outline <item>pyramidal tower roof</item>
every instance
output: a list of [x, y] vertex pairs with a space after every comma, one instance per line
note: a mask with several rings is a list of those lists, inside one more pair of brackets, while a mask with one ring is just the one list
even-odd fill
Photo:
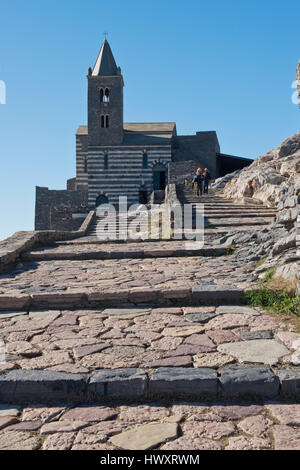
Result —
[[92, 76], [114, 76], [119, 75], [118, 69], [109, 44], [106, 38], [103, 43], [97, 59], [94, 67], [92, 72]]

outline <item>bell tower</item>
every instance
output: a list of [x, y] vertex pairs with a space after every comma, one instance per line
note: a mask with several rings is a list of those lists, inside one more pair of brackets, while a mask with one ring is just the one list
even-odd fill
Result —
[[120, 67], [117, 66], [110, 47], [108, 41], [105, 39], [93, 69], [89, 68], [88, 75], [88, 146], [99, 146], [120, 145], [123, 141], [123, 91], [124, 83]]

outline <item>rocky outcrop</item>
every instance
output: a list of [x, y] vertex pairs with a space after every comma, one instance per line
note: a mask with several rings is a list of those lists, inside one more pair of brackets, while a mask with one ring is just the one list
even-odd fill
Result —
[[216, 180], [214, 187], [219, 190], [223, 196], [241, 202], [250, 198], [259, 204], [263, 203], [269, 206], [274, 206], [277, 210], [276, 221], [266, 229], [249, 233], [236, 232], [219, 240], [222, 244], [239, 246], [235, 256], [243, 258], [245, 262], [260, 264], [254, 272], [258, 276], [263, 276], [267, 270], [272, 268], [275, 276], [291, 281], [299, 277], [299, 248], [297, 252], [297, 237], [299, 242], [299, 232], [300, 182], [300, 132], [285, 140], [278, 148], [270, 151], [256, 160], [248, 167]]

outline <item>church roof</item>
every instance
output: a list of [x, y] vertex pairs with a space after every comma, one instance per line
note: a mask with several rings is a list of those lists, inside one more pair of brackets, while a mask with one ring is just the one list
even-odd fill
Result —
[[115, 76], [119, 75], [118, 67], [117, 66], [110, 47], [108, 41], [105, 39], [103, 43], [92, 72], [92, 76]]
[[[172, 122], [165, 122], [161, 123], [124, 123], [124, 136], [123, 145], [141, 145], [162, 144], [166, 144], [170, 143], [173, 136], [176, 135], [176, 123]], [[77, 130], [76, 135], [88, 135], [88, 126], [79, 126]]]

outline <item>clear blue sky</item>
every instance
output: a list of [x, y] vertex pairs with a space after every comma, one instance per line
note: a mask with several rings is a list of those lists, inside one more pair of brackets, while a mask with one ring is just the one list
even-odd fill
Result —
[[284, 139], [299, 130], [300, 111], [291, 100], [295, 71], [300, 55], [300, 41], [299, 28], [300, 6], [299, 0], [106, 0], [1, 0], [0, 53], [0, 80], [5, 81], [7, 89], [7, 105], [0, 105], [0, 145], [1, 167], [0, 202], [0, 240], [18, 230], [32, 230], [34, 221], [35, 185], [46, 186], [52, 189], [64, 189], [66, 179], [75, 176], [75, 132], [78, 124], [86, 124], [87, 70], [95, 61], [106, 31], [117, 63], [121, 66], [125, 81], [125, 121], [176, 121], [179, 134], [192, 134], [199, 130], [217, 130], [222, 152], [255, 158], [276, 146]]

